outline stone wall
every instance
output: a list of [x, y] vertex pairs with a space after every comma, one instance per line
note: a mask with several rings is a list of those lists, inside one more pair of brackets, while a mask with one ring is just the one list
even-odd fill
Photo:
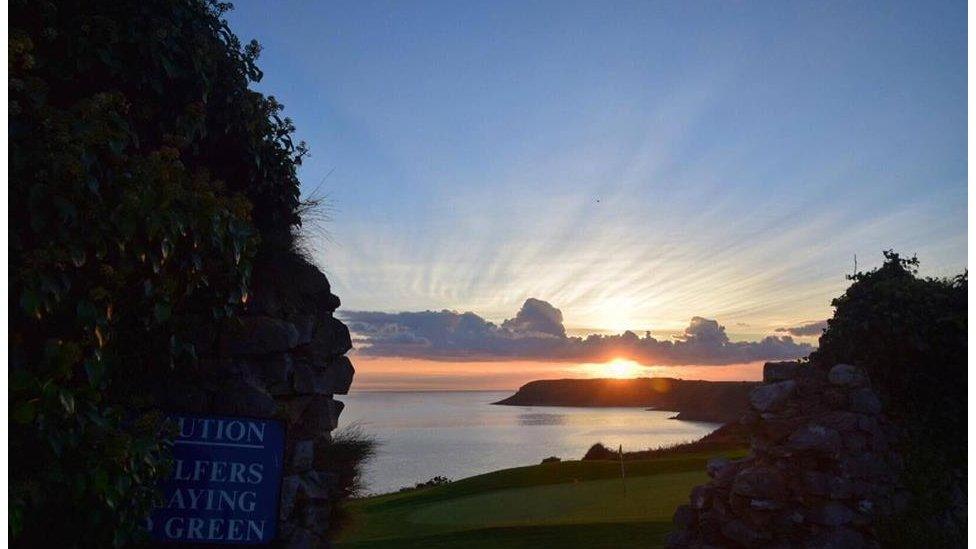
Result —
[[844, 363], [825, 369], [809, 363], [766, 363], [763, 383], [750, 394], [751, 410], [740, 419], [753, 430], [751, 454], [740, 460], [712, 459], [706, 469], [712, 481], [691, 491], [690, 504], [679, 507], [674, 516], [676, 530], [668, 536], [669, 547], [877, 547], [876, 518], [906, 504], [908, 494], [897, 486], [901, 458], [892, 446], [899, 435], [883, 413], [881, 402], [864, 371]]
[[196, 348], [200, 358], [198, 370], [187, 375], [176, 375], [154, 382], [152, 389], [156, 402], [167, 412], [277, 418], [286, 425], [285, 460], [280, 502], [277, 547], [323, 547], [329, 544], [326, 534], [330, 517], [330, 495], [333, 479], [326, 469], [325, 456], [343, 406], [333, 395], [347, 394], [354, 374], [353, 366], [345, 354], [351, 347], [349, 330], [332, 315], [341, 302], [332, 294], [327, 278], [312, 265], [294, 258], [266, 268], [256, 279], [254, 293], [248, 301], [243, 314], [222, 323], [213, 333], [201, 334]]

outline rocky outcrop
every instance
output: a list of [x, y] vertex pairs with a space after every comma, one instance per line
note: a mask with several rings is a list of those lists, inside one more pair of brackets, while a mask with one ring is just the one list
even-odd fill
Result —
[[877, 546], [876, 518], [896, 511], [906, 501], [906, 492], [899, 487], [900, 455], [892, 448], [899, 435], [883, 413], [881, 403], [864, 371], [851, 365], [837, 364], [828, 369], [805, 363], [769, 363], [764, 370], [764, 384], [754, 389], [749, 397], [751, 409], [739, 420], [752, 431], [751, 455], [734, 462], [720, 457], [708, 463], [707, 471], [712, 481], [691, 491], [690, 504], [679, 507], [674, 516], [675, 531], [668, 536], [668, 546], [678, 548], [720, 547], [803, 547], [848, 548]]
[[513, 395], [494, 404], [526, 406], [586, 406], [590, 407], [639, 406], [678, 412], [675, 419], [724, 423], [736, 420], [748, 407], [748, 396], [757, 383], [753, 382], [718, 382], [664, 378], [639, 378], [635, 379], [569, 379], [533, 381], [524, 385]]
[[225, 321], [216, 332], [200, 339], [196, 351], [200, 359], [198, 372], [186, 377], [172, 376], [156, 383], [153, 389], [155, 400], [166, 412], [263, 417], [276, 418], [286, 426], [285, 470], [279, 505], [278, 547], [328, 547], [326, 532], [329, 528], [333, 479], [319, 455], [326, 451], [344, 405], [333, 396], [348, 393], [354, 374], [353, 365], [345, 354], [351, 347], [350, 331], [332, 315], [340, 300], [332, 294], [327, 278], [313, 266], [298, 258], [285, 258], [256, 273], [254, 291], [243, 314]]

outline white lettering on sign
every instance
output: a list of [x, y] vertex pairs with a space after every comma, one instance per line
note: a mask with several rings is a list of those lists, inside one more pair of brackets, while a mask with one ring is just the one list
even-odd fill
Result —
[[264, 442], [265, 428], [265, 423], [253, 421], [178, 417], [180, 438], [176, 443], [193, 444], [202, 444], [206, 443], [227, 445], [242, 444], [261, 446]]
[[264, 539], [265, 520], [227, 519], [218, 518], [204, 519], [200, 518], [170, 517], [164, 525], [164, 532], [168, 538], [196, 541], [218, 541], [222, 540], [237, 541], [259, 541]]
[[275, 536], [284, 436], [280, 423], [271, 420], [225, 417], [188, 417], [172, 416], [174, 426], [178, 428], [178, 435], [173, 442], [173, 466], [164, 484], [164, 497], [159, 501], [148, 526], [155, 540], [200, 543], [265, 543]]

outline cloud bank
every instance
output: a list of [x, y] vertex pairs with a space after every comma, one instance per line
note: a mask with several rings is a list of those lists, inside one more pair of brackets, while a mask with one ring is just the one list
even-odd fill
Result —
[[802, 337], [819, 336], [827, 326], [827, 321], [825, 320], [806, 323], [793, 327], [782, 327], [775, 330], [776, 332], [787, 333], [793, 336]]
[[601, 362], [615, 358], [626, 358], [648, 365], [732, 364], [766, 360], [785, 360], [806, 356], [814, 349], [810, 344], [795, 342], [791, 336], [770, 336], [754, 342], [732, 342], [716, 320], [694, 316], [682, 335], [672, 340], [658, 340], [647, 333], [642, 337], [630, 331], [617, 335], [590, 335], [586, 337], [567, 337], [561, 311], [545, 301], [529, 298], [515, 317], [496, 325], [471, 312], [435, 311], [391, 313], [360, 311], [344, 311], [342, 317], [356, 337], [359, 353], [376, 356], [415, 358], [434, 360], [475, 360], [479, 361], [532, 360], [560, 362]]

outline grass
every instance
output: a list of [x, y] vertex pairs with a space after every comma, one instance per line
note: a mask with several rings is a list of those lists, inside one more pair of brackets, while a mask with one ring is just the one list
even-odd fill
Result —
[[338, 539], [339, 549], [398, 547], [567, 547], [594, 548], [636, 545], [651, 547], [662, 545], [664, 536], [671, 528], [671, 518], [675, 508], [686, 501], [691, 488], [708, 480], [703, 468], [708, 459], [717, 455], [740, 457], [746, 453], [744, 449], [726, 449], [721, 451], [676, 453], [640, 461], [626, 461], [626, 480], [620, 479], [620, 463], [612, 461], [569, 461], [503, 470], [464, 479], [442, 486], [354, 500], [348, 506], [353, 521]]

